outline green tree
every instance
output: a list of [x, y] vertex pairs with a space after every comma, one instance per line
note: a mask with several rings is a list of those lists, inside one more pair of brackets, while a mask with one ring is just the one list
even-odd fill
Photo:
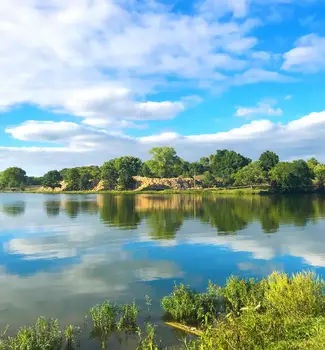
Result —
[[251, 162], [251, 159], [245, 157], [240, 154], [233, 151], [227, 150], [217, 150], [216, 153], [210, 156], [209, 161], [210, 167], [212, 172], [216, 177], [225, 178], [230, 178], [230, 176]]
[[60, 184], [61, 180], [62, 182], [62, 177], [59, 171], [55, 170], [53, 170], [48, 172], [43, 176], [42, 181], [42, 185], [46, 187], [50, 187], [53, 188], [62, 186]]
[[3, 171], [0, 176], [0, 187], [5, 188], [12, 189], [17, 188], [21, 188], [25, 187], [27, 180], [26, 173], [23, 169], [16, 167], [10, 167]]
[[80, 174], [77, 168], [71, 168], [70, 170], [69, 168], [64, 179], [67, 184], [67, 190], [73, 191], [77, 191], [80, 190]]
[[314, 168], [314, 170], [315, 178], [317, 183], [320, 188], [324, 188], [325, 184], [325, 164], [318, 163]]
[[275, 153], [270, 151], [266, 151], [262, 153], [259, 159], [262, 169], [266, 171], [269, 171], [276, 166], [279, 162], [279, 156]]
[[251, 163], [238, 171], [238, 172], [234, 174], [235, 185], [249, 185], [249, 186], [261, 184], [266, 181], [266, 176], [265, 171], [263, 171], [262, 165], [260, 161], [256, 161]]
[[142, 161], [138, 158], [130, 156], [124, 156], [126, 157], [116, 158], [114, 161], [114, 165], [118, 175], [117, 183], [118, 187], [118, 189], [122, 190], [131, 189], [134, 185], [133, 175], [134, 176], [138, 175], [141, 173], [142, 165]]
[[149, 161], [144, 161], [146, 162], [143, 162], [141, 170], [140, 175], [144, 177], [152, 177], [152, 172], [151, 174], [150, 168], [148, 162]]
[[209, 188], [215, 187], [216, 185], [216, 181], [215, 177], [210, 173], [212, 172], [206, 171], [204, 174], [202, 182], [204, 187]]
[[155, 147], [149, 152], [152, 156], [152, 159], [149, 161], [147, 163], [149, 167], [150, 171], [154, 177], [165, 178], [172, 177], [180, 175], [177, 171], [178, 167], [180, 166], [181, 160], [177, 155], [174, 148], [168, 147]]
[[307, 191], [311, 189], [313, 175], [310, 169], [305, 161], [301, 160], [298, 160], [291, 163], [287, 162], [281, 162], [276, 165], [270, 172], [271, 185], [274, 190], [281, 192], [303, 192]]
[[110, 161], [104, 163], [100, 169], [101, 171], [101, 179], [104, 183], [104, 187], [112, 190], [116, 188], [118, 179], [118, 173], [115, 166], [115, 162], [114, 160], [110, 160]]

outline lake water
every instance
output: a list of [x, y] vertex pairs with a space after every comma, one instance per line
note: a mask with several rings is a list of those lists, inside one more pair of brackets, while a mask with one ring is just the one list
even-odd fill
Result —
[[[247, 196], [240, 197], [208, 195], [95, 195], [66, 195], [20, 194], [0, 194], [0, 329], [10, 323], [12, 332], [19, 326], [33, 322], [40, 315], [57, 318], [63, 323], [84, 324], [87, 312], [90, 307], [107, 299], [119, 303], [135, 301], [142, 307], [141, 321], [150, 318], [145, 305], [145, 295], [151, 296], [152, 302], [151, 321], [159, 325], [159, 334], [164, 338], [167, 345], [174, 343], [179, 334], [163, 325], [161, 317], [160, 299], [171, 291], [174, 283], [184, 282], [199, 290], [205, 289], [209, 280], [223, 285], [231, 274], [247, 277], [261, 278], [275, 270], [291, 273], [302, 270], [312, 270], [325, 278], [325, 196]], [[133, 339], [123, 340], [121, 345], [113, 338], [113, 349], [133, 349]], [[94, 340], [83, 339], [83, 348], [98, 349], [100, 345]]]

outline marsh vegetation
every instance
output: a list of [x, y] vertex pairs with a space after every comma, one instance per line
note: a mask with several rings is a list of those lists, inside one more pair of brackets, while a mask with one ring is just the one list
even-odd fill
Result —
[[[274, 272], [266, 278], [259, 280], [252, 279], [246, 280], [231, 276], [223, 288], [210, 282], [205, 293], [199, 293], [182, 284], [176, 285], [170, 295], [163, 298], [161, 302], [166, 318], [202, 330], [199, 337], [188, 337], [185, 332], [183, 340], [172, 349], [187, 350], [270, 349], [303, 349], [316, 350], [325, 348], [325, 282], [312, 273], [304, 272], [289, 276], [283, 273]], [[119, 305], [107, 301], [94, 307], [89, 310], [92, 329], [89, 336], [98, 338], [101, 349], [107, 349], [109, 339], [115, 332], [139, 338], [135, 350], [163, 350], [163, 340], [157, 339], [154, 325], [147, 323], [141, 328], [138, 320], [139, 310], [135, 303]], [[40, 317], [34, 325], [21, 328], [15, 336], [6, 336], [6, 331], [3, 332], [0, 344], [0, 350], [49, 350], [74, 349], [80, 346], [78, 339], [81, 329], [70, 324], [62, 331], [58, 320], [50, 320]]]

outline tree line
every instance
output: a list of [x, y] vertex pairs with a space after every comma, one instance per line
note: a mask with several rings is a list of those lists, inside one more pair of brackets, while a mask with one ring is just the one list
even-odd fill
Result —
[[256, 162], [232, 150], [219, 150], [207, 157], [202, 157], [199, 161], [191, 162], [186, 161], [177, 155], [176, 151], [171, 147], [156, 147], [150, 150], [151, 160], [143, 161], [136, 157], [126, 156], [109, 160], [101, 166], [90, 166], [67, 168], [60, 170], [52, 170], [40, 177], [29, 177], [24, 170], [17, 167], [12, 167], [0, 172], [0, 189], [22, 189], [28, 186], [60, 187], [63, 180], [66, 185], [66, 190], [74, 191], [94, 189], [101, 181], [104, 188], [108, 190], [125, 190], [134, 189], [135, 183], [133, 176], [141, 176], [155, 178], [168, 178], [179, 177], [200, 179], [203, 186], [207, 188], [219, 187], [269, 185], [275, 192], [307, 192], [313, 189], [323, 190], [325, 186], [325, 165], [314, 158], [310, 158], [307, 162], [303, 160], [297, 160], [290, 162], [281, 162], [277, 154], [270, 151], [264, 151]]

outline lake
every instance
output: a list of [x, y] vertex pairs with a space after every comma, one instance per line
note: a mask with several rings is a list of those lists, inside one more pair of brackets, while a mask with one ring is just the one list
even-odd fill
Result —
[[[104, 194], [76, 195], [61, 194], [55, 195], [37, 194], [1, 193], [0, 198], [0, 282], [0, 329], [10, 323], [12, 333], [17, 327], [33, 322], [39, 315], [58, 318], [62, 323], [87, 324], [85, 317], [90, 307], [107, 299], [119, 303], [135, 301], [141, 306], [141, 322], [149, 320], [160, 326], [158, 332], [166, 345], [174, 344], [180, 334], [163, 325], [160, 299], [171, 291], [175, 282], [188, 284], [199, 291], [205, 289], [209, 280], [222, 285], [232, 273], [246, 278], [251, 277], [261, 278], [276, 270], [291, 273], [302, 270], [311, 270], [325, 278], [325, 196], [309, 195], [277, 196], [225, 196], [209, 194], [199, 195], [165, 195], [161, 194], [115, 195]], [[134, 349], [134, 338], [120, 340], [112, 339], [111, 349]], [[83, 337], [82, 348], [99, 349], [99, 342]], [[151, 296], [152, 302], [150, 316], [145, 303], [145, 295]]]

